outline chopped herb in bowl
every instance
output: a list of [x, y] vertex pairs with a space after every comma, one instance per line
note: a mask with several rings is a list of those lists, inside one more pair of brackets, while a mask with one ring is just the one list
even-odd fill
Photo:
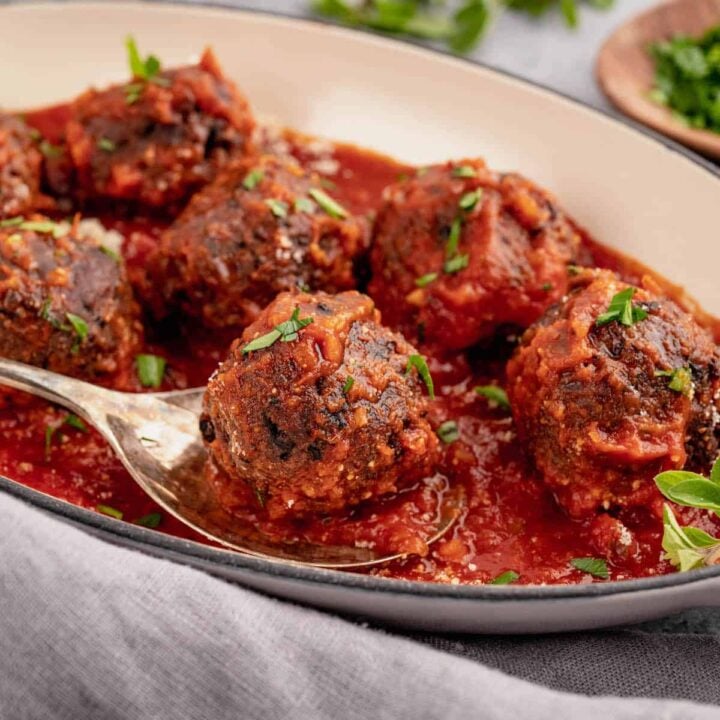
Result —
[[649, 51], [655, 63], [655, 80], [650, 95], [653, 100], [668, 107], [673, 113], [677, 120], [690, 127], [720, 133], [720, 24], [696, 38], [680, 35], [668, 40], [652, 44]]

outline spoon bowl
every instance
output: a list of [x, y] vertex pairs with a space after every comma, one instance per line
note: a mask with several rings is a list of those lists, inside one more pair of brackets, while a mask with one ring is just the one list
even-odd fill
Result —
[[686, 126], [676, 119], [668, 108], [651, 100], [649, 96], [654, 77], [654, 64], [646, 49], [651, 44], [680, 34], [698, 36], [714, 25], [720, 23], [720, 0], [673, 0], [661, 4], [637, 16], [619, 28], [606, 40], [599, 53], [596, 66], [596, 73], [599, 85], [610, 101], [620, 110], [635, 119], [709, 157], [720, 159], [720, 134]]
[[[150, 394], [122, 393], [0, 357], [0, 383], [39, 396], [68, 408], [92, 425], [104, 436], [133, 478], [154, 501], [185, 524], [212, 540], [240, 552], [268, 559], [327, 568], [355, 568], [379, 564], [400, 558], [403, 554], [381, 555], [368, 548], [323, 545], [306, 542], [282, 543], [267, 536], [222, 507], [202, 476], [208, 453], [200, 435], [198, 423], [205, 388]], [[428, 544], [440, 538], [451, 526], [459, 514], [461, 499], [459, 494], [448, 491], [442, 495], [435, 532], [427, 540]]]

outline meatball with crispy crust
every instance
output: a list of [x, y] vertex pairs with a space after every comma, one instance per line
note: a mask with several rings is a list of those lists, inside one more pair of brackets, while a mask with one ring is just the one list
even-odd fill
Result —
[[32, 138], [30, 130], [24, 122], [13, 116], [0, 114], [0, 219], [21, 215], [37, 208], [47, 206], [47, 199], [40, 193], [42, 157]]
[[74, 101], [70, 108], [71, 117], [66, 128], [66, 139], [75, 174], [75, 190], [80, 200], [106, 198], [135, 202], [154, 207], [163, 207], [186, 200], [192, 193], [212, 179], [232, 154], [245, 152], [249, 147], [254, 121], [247, 102], [232, 82], [225, 77], [213, 53], [207, 49], [197, 65], [162, 71], [147, 81], [136, 77], [128, 83], [103, 90], [89, 90]]
[[282, 293], [233, 344], [229, 356], [210, 380], [205, 397], [201, 429], [212, 456], [229, 477], [221, 491], [231, 498], [234, 483], [248, 482], [273, 517], [339, 510], [408, 485], [432, 473], [438, 441], [427, 420], [427, 400], [422, 380], [414, 369], [406, 373], [409, 357], [417, 352], [400, 335], [380, 325], [380, 316], [370, 298], [353, 291], [335, 295]]
[[153, 292], [160, 296], [154, 303], [160, 316], [179, 310], [211, 327], [246, 326], [255, 320], [261, 309], [279, 293], [297, 288], [335, 292], [355, 288], [353, 260], [367, 248], [367, 234], [364, 222], [349, 215], [320, 188], [320, 176], [305, 171], [293, 161], [269, 156], [234, 163], [214, 182], [196, 195], [183, 213], [162, 237], [153, 270]]
[[39, 366], [57, 372], [89, 379], [116, 372], [126, 365], [137, 348], [141, 330], [123, 264], [96, 242], [80, 233], [77, 225], [59, 225], [42, 216], [35, 215], [21, 222], [21, 218], [6, 221], [0, 229], [0, 356]]
[[389, 325], [402, 328], [408, 337], [425, 337], [430, 343], [452, 349], [464, 349], [494, 334], [501, 325], [526, 327], [536, 320], [549, 305], [563, 296], [567, 287], [567, 265], [575, 260], [580, 238], [575, 226], [545, 191], [518, 175], [492, 173], [481, 160], [467, 160], [425, 168], [415, 176], [388, 187], [375, 226], [371, 256], [372, 278], [368, 289]]
[[610, 271], [587, 271], [578, 277], [568, 299], [550, 309], [525, 335], [507, 367], [509, 397], [518, 431], [544, 480], [570, 515], [581, 518], [599, 509], [644, 504], [655, 496], [654, 476], [661, 471], [687, 466], [705, 469], [718, 453], [718, 414], [720, 386], [720, 355], [709, 333], [671, 300], [661, 297], [651, 288], [631, 288]]

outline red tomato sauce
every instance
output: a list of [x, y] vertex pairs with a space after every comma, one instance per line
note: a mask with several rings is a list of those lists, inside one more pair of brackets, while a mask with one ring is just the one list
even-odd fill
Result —
[[[437, 394], [430, 417], [435, 428], [448, 419], [458, 423], [459, 440], [446, 445], [438, 475], [396, 496], [350, 510], [346, 515], [297, 523], [269, 520], [249, 490], [246, 507], [237, 511], [267, 533], [334, 544], [366, 543], [377, 547], [408, 546], [426, 536], [436, 520], [440, 495], [450, 486], [464, 491], [464, 508], [450, 531], [422, 557], [415, 555], [367, 571], [378, 576], [450, 583], [486, 583], [509, 569], [518, 574], [518, 584], [599, 582], [570, 565], [571, 558], [602, 556], [593, 522], [572, 520], [565, 515], [534, 472], [515, 436], [510, 412], [493, 406], [472, 389], [477, 385], [493, 383], [504, 386], [504, 364], [512, 348], [508, 342], [500, 342], [481, 353], [460, 353], [450, 358], [428, 356]], [[207, 542], [161, 510], [137, 487], [102, 438], [92, 428], [86, 432], [63, 423], [68, 411], [34, 397], [0, 388], [0, 473], [27, 486], [87, 509], [105, 505], [122, 513], [123, 520], [131, 522], [156, 511], [163, 516], [156, 531]], [[383, 187], [415, 169], [361, 148], [338, 144], [322, 151], [335, 165], [327, 180], [334, 196], [354, 213], [372, 215], [380, 203]], [[204, 385], [234, 336], [188, 326], [180, 333], [146, 325], [148, 341], [146, 351], [169, 359], [162, 390]], [[662, 557], [659, 494], [657, 507], [628, 511], [620, 519], [634, 534], [640, 549], [634, 557], [609, 563], [610, 579], [615, 580], [668, 573], [674, 570]], [[117, 218], [98, 210], [101, 221], [125, 235], [124, 254], [133, 282], [142, 284], [144, 262], [169, 218]], [[631, 281], [649, 270], [588, 238], [585, 248], [597, 266], [612, 268]], [[52, 141], [59, 141], [56, 130], [65, 111], [62, 106], [27, 114], [27, 120]], [[293, 134], [281, 134], [293, 154], [306, 164], [318, 160], [312, 139]], [[678, 518], [715, 534], [720, 526], [701, 511], [678, 507]], [[657, 277], [665, 290], [691, 310], [720, 337], [717, 322], [699, 312], [678, 288]], [[124, 390], [141, 391], [133, 368], [125, 368], [109, 385]], [[47, 428], [56, 428], [48, 440]]]

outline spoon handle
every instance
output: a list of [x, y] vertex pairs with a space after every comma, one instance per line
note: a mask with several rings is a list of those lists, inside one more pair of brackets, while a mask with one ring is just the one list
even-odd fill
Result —
[[92, 408], [102, 407], [113, 400], [114, 392], [89, 383], [29, 365], [0, 357], [0, 384], [21, 390], [67, 407], [92, 423], [98, 419], [93, 417]]

